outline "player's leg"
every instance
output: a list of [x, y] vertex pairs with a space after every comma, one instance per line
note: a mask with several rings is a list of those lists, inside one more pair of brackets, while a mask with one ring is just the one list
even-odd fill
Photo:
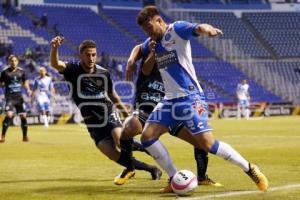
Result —
[[[128, 178], [132, 176], [130, 175], [135, 173], [134, 171], [135, 169], [140, 170], [146, 171], [150, 173], [153, 180], [157, 180], [161, 178], [162, 172], [156, 167], [140, 161], [136, 159], [131, 155], [130, 156], [122, 151], [121, 152], [117, 161], [120, 164], [126, 167], [126, 169], [122, 172], [115, 178], [114, 183], [118, 185], [123, 185], [128, 179]], [[122, 130], [119, 126], [118, 128], [114, 128], [112, 131], [112, 135], [114, 139], [115, 140], [119, 140], [121, 136], [121, 132]]]
[[42, 116], [44, 123], [45, 128], [48, 128], [49, 126], [48, 116], [49, 108], [49, 104], [48, 102], [44, 102], [43, 105], [42, 109], [41, 107]]
[[[160, 167], [166, 171], [169, 177], [169, 182], [171, 182], [170, 181], [177, 170], [166, 148], [163, 144], [163, 143], [159, 141], [159, 137], [163, 134], [169, 131], [168, 128], [162, 125], [155, 123], [151, 123], [147, 122], [143, 130], [141, 138], [142, 143], [145, 148], [159, 165]], [[167, 193], [172, 192], [172, 190], [170, 186], [170, 184], [168, 184], [166, 187], [161, 189], [162, 194], [163, 193]]]
[[149, 154], [145, 149], [141, 143], [141, 142], [132, 138], [141, 133], [144, 125], [148, 117], [148, 115], [147, 114], [140, 111], [134, 111], [133, 115], [128, 117], [124, 120], [121, 138], [120, 142], [121, 146], [121, 150], [128, 150], [145, 152]]
[[[7, 111], [6, 114], [4, 121], [3, 119], [2, 128], [2, 133], [0, 139], [0, 143], [6, 142], [5, 141], [5, 139], [6, 133], [8, 129], [8, 128], [12, 123], [13, 118], [14, 114], [13, 111]], [[6, 108], [8, 108], [7, 106]]]
[[260, 172], [260, 171], [255, 165], [251, 164], [243, 157], [233, 148], [228, 144], [224, 142], [220, 141], [214, 139], [211, 131], [206, 131], [208, 132], [201, 133], [194, 135], [195, 138], [200, 146], [208, 152], [209, 152], [228, 161], [233, 164], [238, 166], [245, 172], [249, 175], [256, 184], [259, 189], [263, 191], [266, 191], [268, 187], [268, 181], [264, 174]]
[[245, 111], [245, 118], [248, 119], [249, 119], [251, 113], [250, 108], [250, 104], [249, 100], [246, 100]]
[[20, 113], [20, 116], [19, 114], [21, 121], [21, 126], [23, 138], [22, 140], [25, 142], [28, 142], [29, 140], [27, 133], [28, 129], [27, 118], [26, 113]]
[[191, 99], [187, 102], [194, 101], [187, 105], [191, 105], [190, 109], [191, 113], [191, 118], [184, 120], [183, 122], [190, 132], [194, 137], [197, 142], [197, 146], [206, 151], [216, 155], [238, 166], [250, 176], [254, 180], [257, 185], [259, 189], [265, 191], [268, 187], [268, 182], [265, 176], [260, 172], [258, 168], [251, 164], [244, 158], [233, 148], [228, 144], [224, 142], [220, 141], [214, 139], [212, 132], [212, 128], [208, 125], [208, 115], [206, 103], [199, 98], [199, 100], [193, 100]]
[[6, 116], [5, 114], [5, 119], [3, 120], [2, 127], [2, 132], [0, 140], [1, 143], [5, 142], [5, 138], [6, 134], [7, 131], [9, 126], [14, 122], [12, 122], [14, 115], [14, 111], [13, 113], [14, 107], [14, 103], [12, 99], [6, 99], [5, 108]]
[[188, 129], [183, 126], [183, 124], [180, 124], [179, 126], [174, 129], [170, 130], [170, 134], [183, 140], [186, 141], [194, 146], [194, 157], [196, 162], [197, 170], [197, 174], [198, 184], [200, 185], [215, 186], [217, 187], [222, 186], [221, 184], [216, 182], [209, 178], [207, 174], [206, 175], [208, 163], [208, 153], [197, 146], [197, 143], [193, 136], [189, 133]]
[[47, 128], [48, 128], [49, 125], [48, 120], [47, 112], [49, 109], [49, 107], [50, 101], [49, 101], [46, 99], [44, 98], [46, 97], [38, 96], [37, 99], [39, 109], [42, 116], [43, 121], [44, 123], [44, 127]]
[[237, 105], [237, 119], [241, 119], [241, 102], [240, 99]]
[[24, 142], [28, 142], [29, 140], [27, 133], [28, 128], [27, 119], [26, 106], [23, 99], [19, 99], [16, 104], [16, 106], [15, 104], [17, 114], [20, 116], [21, 123], [21, 127], [22, 131], [23, 139]]
[[132, 156], [133, 144], [134, 142], [133, 137], [141, 133], [142, 131], [142, 125], [137, 117], [133, 115], [126, 118], [123, 124], [123, 126], [120, 141], [121, 151], [127, 152], [130, 156]]

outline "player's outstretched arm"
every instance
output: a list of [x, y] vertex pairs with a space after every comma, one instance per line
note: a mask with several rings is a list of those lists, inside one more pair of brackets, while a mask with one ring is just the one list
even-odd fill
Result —
[[58, 51], [58, 47], [63, 44], [62, 43], [64, 39], [65, 38], [59, 37], [61, 36], [57, 36], [51, 40], [51, 44], [50, 57], [50, 65], [56, 69], [60, 72], [64, 71], [65, 67], [66, 69], [66, 64], [62, 61], [59, 60]]
[[141, 60], [142, 55], [141, 48], [141, 44], [139, 44], [135, 46], [132, 50], [127, 62], [126, 71], [126, 81], [132, 81], [133, 79], [134, 72], [136, 68], [136, 60], [137, 62], [140, 58]]
[[205, 24], [198, 24], [195, 30], [195, 32], [199, 35], [207, 35], [211, 37], [215, 37], [216, 36], [221, 35], [223, 34], [222, 30], [219, 29], [212, 26], [213, 25]]

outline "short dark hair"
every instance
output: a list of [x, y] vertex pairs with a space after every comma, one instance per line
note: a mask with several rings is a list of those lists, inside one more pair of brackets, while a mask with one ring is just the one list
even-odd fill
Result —
[[140, 26], [145, 22], [151, 19], [155, 16], [160, 16], [159, 10], [158, 10], [156, 6], [147, 6], [143, 8], [139, 13], [136, 20], [138, 25]]
[[10, 55], [9, 55], [7, 59], [9, 60], [7, 61], [10, 61], [14, 58], [16, 58], [18, 61], [19, 59], [16, 55], [12, 54]]
[[96, 48], [96, 42], [92, 40], [84, 40], [84, 42], [83, 40], [79, 46], [79, 53], [82, 53], [85, 49], [90, 48]]

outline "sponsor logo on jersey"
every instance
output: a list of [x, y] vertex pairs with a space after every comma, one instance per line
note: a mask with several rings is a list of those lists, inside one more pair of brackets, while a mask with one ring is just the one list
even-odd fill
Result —
[[175, 50], [171, 50], [173, 51], [170, 51], [157, 55], [156, 58], [157, 65], [159, 69], [168, 67], [168, 66], [173, 64], [178, 63], [178, 58], [177, 54]]

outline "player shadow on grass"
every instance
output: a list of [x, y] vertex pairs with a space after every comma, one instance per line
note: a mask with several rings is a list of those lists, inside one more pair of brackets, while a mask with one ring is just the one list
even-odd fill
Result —
[[[38, 193], [43, 193], [47, 194], [49, 193], [58, 194], [62, 194], [66, 195], [67, 194], [71, 194], [90, 195], [97, 195], [101, 194], [110, 195], [122, 194], [126, 195], [129, 193], [136, 195], [152, 195], [156, 193], [153, 190], [146, 186], [141, 187], [136, 185], [134, 186], [130, 186], [126, 187], [122, 186], [117, 186], [112, 183], [113, 184], [107, 185], [102, 185], [98, 184], [92, 185], [86, 185], [64, 186], [56, 186], [38, 189], [33, 189], [33, 192]], [[158, 194], [160, 194], [156, 188], [157, 193]]]

